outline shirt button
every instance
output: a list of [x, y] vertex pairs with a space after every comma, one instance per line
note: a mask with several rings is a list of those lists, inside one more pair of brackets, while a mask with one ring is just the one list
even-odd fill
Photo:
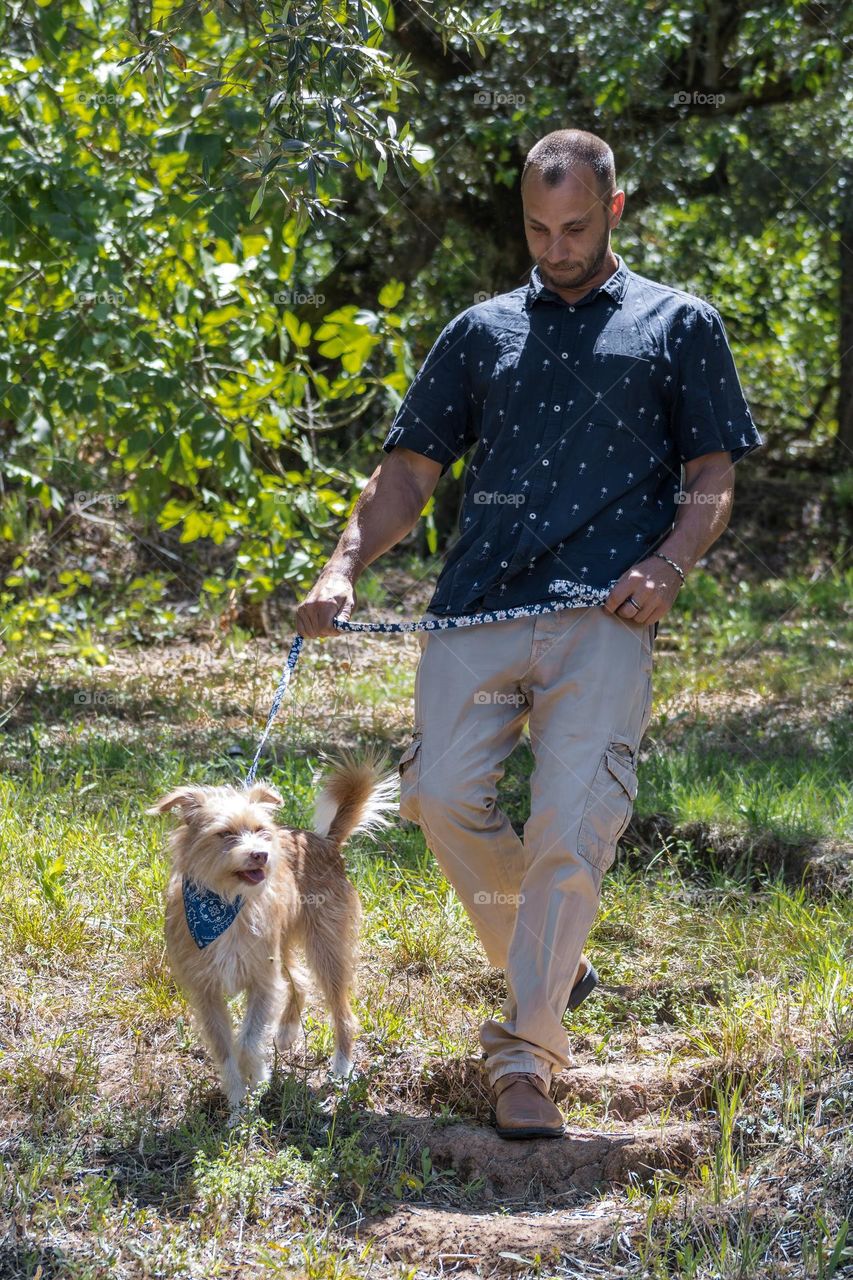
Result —
[[528, 517], [532, 520], [534, 520], [537, 518], [536, 513], [530, 513], [530, 517]]
[[547, 459], [543, 459], [542, 461], [542, 465], [544, 466], [548, 466], [549, 464], [549, 460]]
[[561, 355], [563, 359], [567, 359], [569, 354], [568, 352], [562, 352]]
[[569, 306], [569, 308], [570, 312], [574, 312], [575, 308], [574, 306]]
[[500, 562], [502, 568], [504, 568], [508, 567], [508, 562], [504, 561]]
[[554, 411], [556, 412], [560, 412], [560, 405], [554, 405]]

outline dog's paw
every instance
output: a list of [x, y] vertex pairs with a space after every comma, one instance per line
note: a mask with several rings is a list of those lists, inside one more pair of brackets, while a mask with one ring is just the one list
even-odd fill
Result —
[[330, 1066], [330, 1070], [332, 1074], [339, 1077], [344, 1080], [349, 1079], [353, 1074], [355, 1069], [353, 1061], [346, 1056], [341, 1050], [336, 1050], [332, 1058]]
[[266, 1059], [255, 1051], [243, 1047], [239, 1052], [239, 1063], [241, 1074], [247, 1090], [251, 1091], [269, 1082], [271, 1075], [271, 1069]]
[[240, 1108], [246, 1096], [247, 1087], [237, 1060], [232, 1059], [220, 1069], [220, 1082], [221, 1088], [227, 1100], [230, 1112], [233, 1113]]
[[302, 1025], [300, 1021], [296, 1020], [288, 1023], [283, 1023], [279, 1026], [274, 1038], [276, 1049], [281, 1053], [288, 1051], [295, 1043], [299, 1037], [302, 1030]]
[[268, 1063], [263, 1061], [251, 1073], [247, 1079], [247, 1084], [250, 1091], [261, 1090], [268, 1086], [271, 1079], [271, 1069]]
[[229, 1110], [227, 1124], [230, 1129], [250, 1120], [258, 1111], [262, 1096], [268, 1087], [270, 1075], [268, 1071], [258, 1073], [260, 1077], [257, 1081], [246, 1081], [239, 1092], [235, 1091], [233, 1095], [228, 1098]]
[[225, 1122], [228, 1129], [234, 1129], [240, 1126], [244, 1119], [245, 1115], [245, 1107], [241, 1104], [229, 1105], [229, 1110], [227, 1118]]
[[245, 1108], [249, 1091], [241, 1079], [238, 1085], [234, 1085], [224, 1090], [228, 1104], [229, 1116], [228, 1124], [232, 1126], [239, 1122]]

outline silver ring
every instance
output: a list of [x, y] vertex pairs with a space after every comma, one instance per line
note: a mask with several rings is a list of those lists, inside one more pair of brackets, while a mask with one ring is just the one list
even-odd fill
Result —
[[638, 611], [641, 606], [636, 601], [633, 596], [634, 595], [629, 595], [623, 603], [629, 603], [634, 605], [634, 606]]

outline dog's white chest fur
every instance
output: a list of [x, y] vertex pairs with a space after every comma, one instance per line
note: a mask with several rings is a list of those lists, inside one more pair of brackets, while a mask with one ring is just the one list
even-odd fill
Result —
[[226, 997], [234, 996], [248, 986], [252, 967], [250, 957], [253, 946], [257, 946], [257, 939], [235, 923], [217, 939], [215, 952], [211, 955], [211, 960]]
[[221, 984], [226, 997], [231, 997], [238, 993], [246, 984], [246, 972], [245, 965], [236, 949], [225, 942], [217, 959], [217, 967]]

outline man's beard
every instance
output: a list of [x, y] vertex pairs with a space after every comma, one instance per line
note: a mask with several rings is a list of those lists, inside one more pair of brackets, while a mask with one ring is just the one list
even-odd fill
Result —
[[609, 230], [605, 227], [601, 238], [592, 253], [579, 263], [569, 264], [565, 267], [549, 268], [541, 262], [538, 265], [544, 283], [553, 288], [561, 288], [574, 290], [582, 287], [600, 272], [609, 249]]

